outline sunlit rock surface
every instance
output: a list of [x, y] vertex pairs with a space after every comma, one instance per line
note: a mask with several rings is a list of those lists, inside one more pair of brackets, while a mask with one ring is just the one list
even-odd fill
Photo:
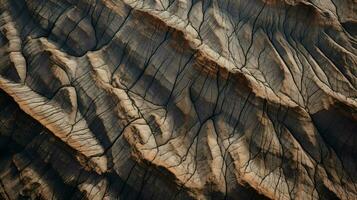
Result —
[[357, 7], [356, 0], [107, 0], [0, 0], [0, 199], [166, 199], [279, 199], [283, 200], [338, 199], [355, 200], [357, 196]]

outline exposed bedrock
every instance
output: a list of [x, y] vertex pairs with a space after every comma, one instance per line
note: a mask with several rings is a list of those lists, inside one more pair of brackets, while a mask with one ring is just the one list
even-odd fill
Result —
[[243, 199], [302, 199], [335, 199], [352, 200], [357, 199], [357, 9], [356, 0], [96, 0], [0, 0], [0, 199]]

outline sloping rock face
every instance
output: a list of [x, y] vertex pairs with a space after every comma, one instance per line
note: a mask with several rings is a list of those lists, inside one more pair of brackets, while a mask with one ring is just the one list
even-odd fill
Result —
[[357, 2], [352, 0], [108, 0], [0, 0], [0, 199], [243, 199], [304, 199], [357, 199], [357, 21]]

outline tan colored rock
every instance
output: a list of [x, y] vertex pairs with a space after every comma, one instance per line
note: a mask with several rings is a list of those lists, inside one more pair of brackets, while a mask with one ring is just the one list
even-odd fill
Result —
[[356, 14], [357, 2], [353, 0], [233, 0], [214, 0], [210, 1], [176, 0], [145, 1], [141, 0], [45, 0], [0, 0], [0, 199], [244, 199], [357, 199], [356, 183], [357, 83], [357, 49]]

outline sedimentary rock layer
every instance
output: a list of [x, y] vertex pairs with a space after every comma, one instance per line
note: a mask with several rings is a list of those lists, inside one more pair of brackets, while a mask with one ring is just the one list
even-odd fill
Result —
[[356, 172], [357, 140], [357, 1], [350, 0], [145, 0], [0, 0], [0, 199], [243, 199], [350, 199], [357, 199]]

